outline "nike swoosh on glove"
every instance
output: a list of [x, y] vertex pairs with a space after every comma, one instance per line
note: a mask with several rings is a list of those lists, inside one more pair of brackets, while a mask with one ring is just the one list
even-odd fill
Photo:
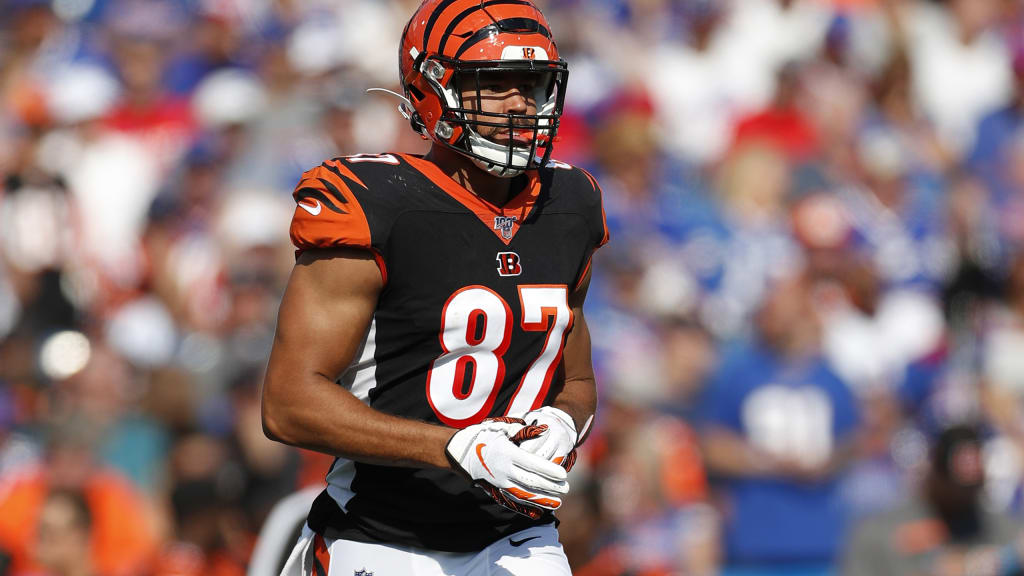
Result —
[[452, 436], [446, 448], [447, 455], [454, 468], [461, 471], [493, 497], [496, 502], [516, 512], [538, 519], [545, 510], [556, 510], [561, 504], [561, 496], [569, 491], [566, 471], [562, 466], [520, 448], [517, 444], [541, 436], [547, 429], [543, 426], [527, 426], [523, 419], [503, 417], [486, 420], [458, 431]]
[[539, 426], [546, 426], [546, 432], [538, 437], [526, 441], [521, 444], [522, 448], [541, 457], [562, 465], [568, 472], [575, 462], [576, 456], [575, 448], [578, 441], [578, 434], [573, 419], [565, 412], [552, 406], [545, 406], [529, 412], [522, 416], [528, 425]]

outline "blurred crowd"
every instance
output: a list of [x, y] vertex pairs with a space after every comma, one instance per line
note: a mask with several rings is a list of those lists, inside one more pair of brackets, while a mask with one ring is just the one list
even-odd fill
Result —
[[[562, 541], [576, 573], [583, 576], [906, 574], [1010, 574], [1024, 516], [1024, 1], [1009, 0], [539, 0], [571, 69], [567, 102], [554, 157], [590, 169], [602, 185], [612, 243], [597, 253], [587, 310], [601, 397], [596, 428], [572, 477], [573, 492], [560, 512]], [[397, 40], [417, 0], [0, 0], [0, 575], [101, 576], [235, 575], [245, 573], [261, 527], [276, 502], [302, 488], [322, 485], [331, 458], [269, 442], [260, 427], [259, 388], [293, 254], [287, 235], [292, 189], [302, 171], [329, 157], [360, 152], [424, 152], [427, 146], [397, 113], [395, 98], [366, 88], [397, 89]]]

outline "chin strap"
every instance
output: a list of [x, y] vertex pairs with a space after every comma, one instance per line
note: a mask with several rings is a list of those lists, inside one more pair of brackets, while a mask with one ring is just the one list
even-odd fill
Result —
[[479, 135], [475, 130], [467, 127], [463, 141], [471, 153], [467, 155], [478, 167], [494, 176], [504, 178], [513, 178], [523, 173], [529, 164], [529, 158], [521, 152], [513, 151], [512, 158], [514, 162], [519, 161], [519, 166], [514, 164], [510, 165], [501, 164], [492, 156], [499, 155], [504, 159], [507, 155], [508, 148], [491, 142]]
[[524, 170], [515, 168], [504, 168], [476, 158], [470, 157], [471, 160], [480, 168], [489, 174], [496, 177], [503, 178], [513, 178], [522, 174]]

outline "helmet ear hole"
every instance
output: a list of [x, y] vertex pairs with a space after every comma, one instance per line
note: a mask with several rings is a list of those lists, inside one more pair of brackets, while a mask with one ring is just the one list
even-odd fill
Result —
[[424, 93], [412, 84], [407, 84], [406, 88], [410, 95], [418, 102], [423, 100], [425, 96]]

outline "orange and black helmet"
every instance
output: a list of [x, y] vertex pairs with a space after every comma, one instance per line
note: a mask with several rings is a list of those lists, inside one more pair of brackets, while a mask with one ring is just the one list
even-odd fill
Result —
[[[471, 158], [478, 166], [496, 176], [511, 177], [544, 164], [549, 160], [563, 107], [568, 70], [565, 61], [560, 59], [548, 24], [542, 13], [528, 0], [425, 0], [404, 29], [399, 53], [401, 82], [412, 109], [406, 111], [414, 128], [426, 137]], [[480, 111], [480, 89], [492, 75], [505, 73], [537, 75], [531, 83], [537, 105], [536, 114], [488, 113]], [[481, 136], [477, 129], [483, 126], [505, 128], [531, 137], [511, 139], [506, 143], [498, 143]], [[472, 87], [475, 80], [477, 99], [464, 99], [465, 86]]]

